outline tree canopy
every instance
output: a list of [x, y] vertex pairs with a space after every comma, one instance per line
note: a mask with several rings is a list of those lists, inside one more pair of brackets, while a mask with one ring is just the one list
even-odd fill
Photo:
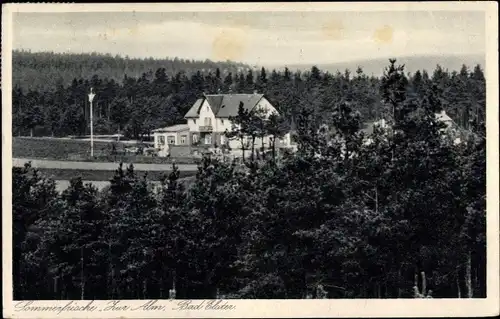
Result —
[[[457, 76], [440, 69], [431, 78], [419, 73], [409, 77], [395, 61], [391, 61], [382, 79], [367, 78], [359, 69], [354, 77], [348, 73], [332, 75], [314, 69], [311, 73], [290, 75], [286, 72], [261, 72], [259, 81], [283, 99], [278, 108], [296, 119], [299, 148], [297, 153], [283, 155], [280, 160], [251, 158], [245, 163], [228, 163], [206, 157], [189, 187], [182, 186], [176, 165], [157, 188], [145, 178], [136, 176], [133, 166], [118, 168], [108, 190], [99, 191], [76, 178], [62, 194], [55, 192], [54, 182], [28, 166], [13, 169], [14, 299], [88, 299], [167, 298], [174, 295], [182, 299], [211, 298], [449, 298], [486, 296], [486, 142], [484, 136], [484, 77], [480, 68]], [[434, 113], [442, 107], [450, 112], [459, 129], [466, 132], [458, 145], [435, 120]], [[362, 133], [362, 121], [383, 112], [393, 116], [392, 131], [376, 127], [372, 133]], [[125, 108], [146, 96], [137, 91], [140, 81], [127, 79], [122, 97], [114, 103]], [[168, 81], [169, 86], [181, 88], [192, 80], [181, 75]], [[171, 100], [186, 98], [173, 93], [165, 96], [167, 106], [183, 105]], [[464, 81], [471, 90], [459, 92], [455, 85]], [[163, 76], [160, 70], [157, 78], [144, 87], [154, 88]], [[248, 123], [242, 106], [241, 124]], [[249, 126], [234, 129], [236, 139], [240, 129], [253, 129]], [[30, 99], [35, 93], [22, 94], [22, 99]], [[326, 122], [330, 131], [317, 130]], [[460, 122], [465, 113], [472, 122]], [[243, 78], [247, 84], [249, 78], [240, 74], [233, 79]]]

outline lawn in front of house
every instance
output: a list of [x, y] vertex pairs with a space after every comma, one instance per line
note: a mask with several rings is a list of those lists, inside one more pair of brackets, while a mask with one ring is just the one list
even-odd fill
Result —
[[[63, 138], [48, 138], [12, 137], [12, 157], [17, 158], [54, 160], [75, 161], [100, 162], [117, 162], [155, 164], [169, 164], [173, 162], [181, 164], [192, 164], [196, 163], [196, 159], [187, 157], [174, 159], [170, 158], [147, 155], [138, 155], [126, 152], [125, 149], [137, 146], [137, 144], [120, 142], [101, 141], [97, 140], [94, 141], [94, 158], [90, 158], [90, 142], [86, 140]], [[113, 143], [116, 148], [113, 150]]]

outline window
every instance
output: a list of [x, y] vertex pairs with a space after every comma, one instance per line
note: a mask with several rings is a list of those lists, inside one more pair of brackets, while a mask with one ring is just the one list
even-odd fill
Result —
[[211, 126], [211, 118], [209, 117], [205, 117], [204, 120], [204, 125], [207, 126]]
[[186, 144], [187, 136], [185, 135], [181, 135], [180, 140], [180, 144]]
[[225, 141], [225, 137], [226, 136], [222, 135], [220, 137], [220, 144], [223, 145], [224, 145]]
[[159, 136], [158, 139], [158, 144], [161, 145], [165, 145], [165, 136]]
[[212, 144], [212, 136], [209, 134], [205, 136], [205, 144]]
[[192, 143], [196, 143], [200, 140], [199, 139], [197, 134], [193, 134], [192, 137]]
[[175, 136], [168, 136], [167, 139], [168, 144], [175, 144]]

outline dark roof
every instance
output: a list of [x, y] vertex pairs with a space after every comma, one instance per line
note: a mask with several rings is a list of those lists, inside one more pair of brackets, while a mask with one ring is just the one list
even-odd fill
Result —
[[171, 126], [168, 127], [160, 128], [153, 130], [153, 132], [177, 132], [189, 130], [189, 126], [186, 124], [180, 124]]
[[453, 121], [447, 114], [443, 109], [441, 112], [435, 114], [437, 120], [443, 122], [453, 122]]
[[188, 112], [186, 113], [185, 118], [198, 117], [202, 102], [206, 99], [216, 117], [226, 118], [232, 116], [237, 116], [240, 102], [242, 102], [246, 110], [252, 110], [259, 102], [263, 98], [264, 94], [257, 94], [224, 94], [204, 95], [204, 98], [198, 99]]
[[186, 114], [185, 117], [186, 118], [197, 118], [199, 114], [199, 113], [202, 103], [204, 100], [205, 99], [201, 98], [196, 101]]
[[214, 113], [216, 116], [219, 111], [221, 106], [222, 106], [223, 96], [221, 95], [205, 95], [206, 99], [211, 108], [213, 113]]

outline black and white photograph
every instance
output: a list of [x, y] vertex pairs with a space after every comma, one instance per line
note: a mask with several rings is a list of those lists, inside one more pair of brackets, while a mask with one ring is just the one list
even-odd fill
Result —
[[[4, 280], [8, 275], [12, 315], [76, 315], [70, 311], [133, 311], [126, 301], [134, 301], [141, 310], [162, 311], [165, 307], [201, 316], [198, 310], [219, 311], [219, 317], [236, 310], [241, 300], [282, 300], [299, 307], [301, 302], [346, 300], [490, 300], [498, 297], [498, 252], [498, 229], [498, 59], [498, 54], [497, 3], [464, 2], [433, 5], [365, 3], [322, 5], [313, 3], [246, 4], [107, 5], [91, 4], [77, 6], [52, 4], [5, 5], [2, 32], [2, 118], [3, 185], [4, 251]], [[499, 310], [499, 302], [481, 310], [494, 314]]]

